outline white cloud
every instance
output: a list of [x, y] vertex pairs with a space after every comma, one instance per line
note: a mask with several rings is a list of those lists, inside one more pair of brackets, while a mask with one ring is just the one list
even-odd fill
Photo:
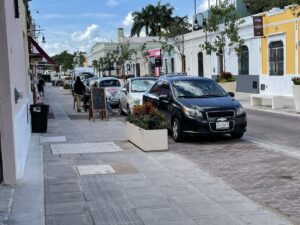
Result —
[[75, 32], [71, 35], [71, 38], [75, 41], [86, 41], [92, 38], [93, 33], [98, 29], [98, 25], [93, 24], [89, 26], [83, 31], [79, 31]]
[[108, 0], [105, 4], [106, 6], [113, 7], [119, 5], [119, 3], [115, 0]]
[[210, 1], [210, 5], [214, 5], [216, 4], [216, 0], [203, 0], [199, 6], [198, 4], [197, 11], [198, 12], [202, 12], [208, 10], [208, 1]]
[[133, 19], [132, 12], [129, 12], [122, 22], [123, 26], [127, 27], [131, 27], [133, 23]]

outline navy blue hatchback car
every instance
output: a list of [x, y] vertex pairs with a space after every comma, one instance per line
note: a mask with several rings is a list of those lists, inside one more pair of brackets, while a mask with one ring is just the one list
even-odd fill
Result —
[[235, 94], [225, 92], [223, 88], [219, 85], [214, 80], [206, 78], [189, 76], [176, 76], [172, 77], [163, 77], [156, 81], [150, 90], [143, 95], [143, 102], [151, 102], [157, 106], [160, 111], [166, 115], [168, 122], [168, 127], [172, 132], [173, 137], [175, 141], [181, 141], [186, 135], [217, 134], [229, 134], [235, 138], [241, 138], [246, 130], [247, 123], [246, 114], [241, 104], [233, 98]]

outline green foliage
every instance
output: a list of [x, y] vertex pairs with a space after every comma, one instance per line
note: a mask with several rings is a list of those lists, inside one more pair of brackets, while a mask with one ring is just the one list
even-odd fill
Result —
[[300, 85], [300, 77], [294, 77], [291, 79], [294, 85]]
[[127, 121], [141, 128], [146, 130], [165, 129], [167, 128], [167, 125], [165, 116], [160, 112], [158, 110], [153, 104], [149, 103], [146, 103], [142, 105], [138, 105], [133, 108], [133, 113], [127, 117]]
[[84, 65], [85, 59], [85, 55], [84, 57], [85, 52], [79, 51], [79, 50], [75, 52], [74, 53], [74, 65], [79, 67], [83, 67]]
[[244, 41], [239, 35], [238, 31], [241, 24], [244, 23], [244, 20], [241, 20], [235, 11], [235, 6], [228, 1], [230, 0], [220, 0], [219, 4], [211, 7], [211, 13], [204, 31], [216, 34], [215, 38], [212, 42], [206, 41], [198, 46], [203, 49], [208, 54], [214, 52], [219, 56], [225, 57], [224, 52], [227, 48], [229, 53], [233, 50], [238, 54], [239, 54], [244, 43]]
[[235, 81], [235, 79], [232, 74], [233, 73], [227, 72], [222, 72], [219, 77], [218, 77], [216, 81], [220, 83], [231, 82]]
[[246, 2], [247, 7], [250, 11], [250, 12], [254, 14], [262, 12], [267, 11], [275, 7], [283, 8], [286, 6], [294, 4], [300, 4], [300, 0], [278, 0], [274, 1], [268, 0], [244, 0], [245, 4]]
[[62, 87], [65, 89], [72, 89], [72, 86], [68, 83], [67, 83]]
[[137, 54], [135, 50], [130, 48], [130, 44], [128, 41], [127, 43], [121, 44], [118, 45], [118, 52], [117, 50], [113, 51], [113, 53], [115, 56], [115, 61], [118, 67], [121, 68], [121, 75], [123, 76], [125, 73], [125, 69], [124, 69], [126, 61], [131, 59], [133, 54]]
[[143, 28], [145, 28], [146, 37], [147, 36], [156, 36], [160, 33], [161, 29], [164, 29], [168, 27], [171, 20], [172, 20], [172, 16], [174, 9], [170, 4], [161, 4], [159, 0], [157, 4], [158, 5], [154, 5], [150, 4], [142, 8], [141, 11], [137, 11], [132, 13], [133, 19], [133, 25], [131, 31], [131, 36], [135, 35], [139, 36]]
[[52, 58], [56, 63], [62, 67], [62, 71], [67, 72], [65, 71], [74, 69], [74, 54], [68, 53], [68, 51], [64, 50], [66, 51], [61, 52], [61, 53], [54, 56]]

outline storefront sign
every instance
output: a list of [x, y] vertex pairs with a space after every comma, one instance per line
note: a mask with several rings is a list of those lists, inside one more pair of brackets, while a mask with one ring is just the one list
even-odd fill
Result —
[[264, 36], [263, 29], [263, 17], [261, 16], [254, 16], [253, 18], [254, 34], [255, 37], [260, 37]]

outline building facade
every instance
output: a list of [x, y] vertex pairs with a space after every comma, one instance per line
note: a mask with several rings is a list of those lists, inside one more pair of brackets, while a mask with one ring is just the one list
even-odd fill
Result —
[[[148, 75], [149, 71], [150, 71], [148, 63], [143, 60], [141, 49], [142, 45], [146, 42], [146, 50], [155, 49], [160, 48], [161, 44], [158, 37], [125, 37], [123, 28], [119, 28], [118, 31], [117, 42], [98, 42], [92, 47], [90, 52], [88, 56], [88, 65], [91, 66], [94, 60], [98, 60], [105, 57], [107, 53], [117, 50], [118, 46], [121, 44], [129, 43], [131, 49], [135, 50], [137, 53], [132, 55], [131, 59], [125, 62], [125, 70], [124, 72], [126, 76], [143, 76]], [[114, 70], [111, 71], [111, 74], [117, 76], [118, 72], [115, 68], [117, 66], [114, 66]], [[108, 75], [107, 71], [105, 71], [100, 74], [103, 75]]]
[[291, 78], [295, 76], [299, 75], [299, 33], [299, 18], [294, 14], [296, 13], [289, 6], [284, 9], [275, 8], [260, 15], [263, 16], [264, 32], [264, 36], [261, 40], [261, 64], [262, 64], [260, 80], [262, 86], [261, 93], [285, 95], [292, 95], [292, 83]]
[[0, 71], [0, 122], [1, 142], [0, 151], [1, 157], [0, 168], [1, 178], [5, 184], [15, 184], [23, 175], [24, 168], [28, 151], [31, 132], [29, 109], [32, 99], [32, 94], [30, 86], [30, 77], [29, 73], [30, 69], [28, 51], [27, 28], [28, 28], [27, 13], [27, 1], [19, 0], [20, 1], [2, 0], [0, 3], [0, 56], [1, 60]]

